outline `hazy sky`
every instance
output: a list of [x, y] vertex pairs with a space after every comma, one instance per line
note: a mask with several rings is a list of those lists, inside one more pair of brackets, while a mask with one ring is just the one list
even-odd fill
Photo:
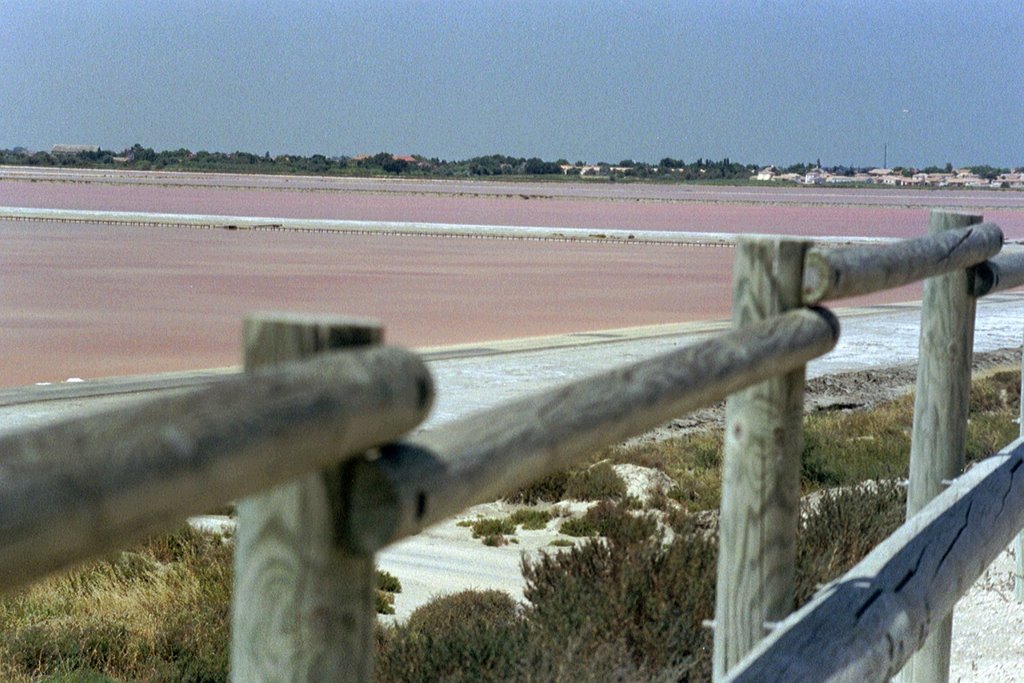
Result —
[[964, 164], [1024, 165], [1024, 1], [909, 2], [899, 0], [646, 2], [595, 0], [397, 2], [221, 2], [0, 0], [0, 146], [48, 150], [54, 143], [87, 143], [118, 150], [137, 142], [153, 148], [337, 155], [387, 151], [457, 159], [492, 153], [592, 161], [729, 158], [743, 162], [785, 164], [819, 159], [826, 164], [880, 165], [886, 141], [891, 165]]

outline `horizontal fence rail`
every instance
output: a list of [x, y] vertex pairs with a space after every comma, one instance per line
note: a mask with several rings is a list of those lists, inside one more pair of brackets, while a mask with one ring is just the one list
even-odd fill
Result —
[[976, 298], [1018, 287], [1024, 286], [1024, 250], [1020, 251], [1000, 253], [989, 260], [977, 265], [974, 270], [974, 280], [973, 293]]
[[445, 425], [412, 441], [385, 448], [379, 459], [354, 462], [349, 477], [347, 542], [355, 549], [369, 553], [478, 503], [489, 501], [567, 466], [601, 448], [656, 427], [674, 417], [721, 400], [731, 393], [798, 366], [833, 349], [839, 335], [838, 321], [825, 309], [801, 309], [718, 337], [533, 396], [527, 397]]
[[811, 250], [806, 257], [804, 276], [804, 304], [810, 304], [887, 290], [953, 271], [964, 269], [982, 262], [999, 252], [1003, 243], [1003, 234], [999, 227], [990, 222], [878, 247], [859, 247]]
[[167, 398], [155, 399], [136, 407], [77, 418], [42, 428], [14, 432], [0, 436], [0, 585], [6, 591], [36, 577], [178, 524], [189, 514], [203, 512], [226, 501], [279, 484], [318, 467], [329, 465], [401, 436], [425, 419], [433, 399], [433, 384], [424, 363], [412, 352], [387, 347], [322, 356], [310, 361], [281, 365], [263, 372], [232, 377], [203, 390]]
[[926, 638], [930, 626], [942, 620], [962, 594], [1009, 543], [1024, 523], [1024, 440], [1017, 440], [999, 453], [973, 466], [845, 575], [821, 590], [815, 598], [788, 618], [731, 671], [726, 680], [736, 683], [762, 681], [888, 681]]

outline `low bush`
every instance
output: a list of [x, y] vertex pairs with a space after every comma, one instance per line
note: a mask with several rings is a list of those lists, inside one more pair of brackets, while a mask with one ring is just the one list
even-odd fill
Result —
[[526, 630], [518, 605], [508, 594], [498, 591], [466, 591], [437, 599], [413, 612], [406, 624], [379, 628], [377, 641], [376, 676], [378, 681], [489, 681], [506, 680], [511, 673], [519, 670]]
[[578, 537], [594, 536], [597, 535], [597, 530], [593, 524], [584, 517], [571, 517], [562, 522], [559, 528], [559, 532], [567, 536]]
[[473, 520], [471, 526], [472, 534], [474, 538], [501, 536], [515, 533], [516, 529], [516, 525], [508, 518], [480, 518], [482, 519]]
[[515, 525], [521, 525], [524, 530], [540, 530], [546, 528], [547, 524], [551, 518], [551, 513], [547, 510], [543, 510], [527, 508], [523, 508], [513, 512], [508, 519]]
[[797, 601], [800, 606], [813, 595], [819, 585], [845, 573], [877, 545], [899, 527], [905, 519], [906, 505], [906, 489], [893, 480], [858, 485], [853, 487], [823, 492], [817, 497], [812, 509], [803, 518], [797, 540]]
[[386, 571], [378, 569], [376, 571], [376, 588], [381, 591], [391, 593], [400, 593], [402, 589], [401, 583], [398, 578]]
[[1008, 412], [1012, 414], [1019, 414], [1020, 408], [1020, 390], [1021, 372], [1017, 367], [1012, 369], [998, 369], [977, 378], [972, 384], [970, 398], [970, 414], [1000, 412]]
[[529, 604], [525, 615], [532, 635], [560, 657], [571, 657], [577, 662], [610, 657], [618, 669], [631, 671], [630, 679], [649, 679], [661, 676], [692, 679], [710, 656], [711, 633], [701, 627], [702, 620], [712, 617], [714, 589], [715, 540], [694, 534], [668, 544], [659, 536], [636, 540], [594, 539], [562, 552], [524, 561], [525, 596]]
[[572, 499], [590, 501], [609, 500], [620, 500], [626, 497], [627, 486], [620, 476], [616, 473], [611, 463], [604, 461], [577, 472], [570, 476], [565, 492], [565, 496]]
[[559, 471], [524, 487], [511, 492], [504, 496], [504, 500], [511, 503], [532, 505], [543, 502], [555, 503], [566, 498], [566, 490], [570, 477], [569, 471]]

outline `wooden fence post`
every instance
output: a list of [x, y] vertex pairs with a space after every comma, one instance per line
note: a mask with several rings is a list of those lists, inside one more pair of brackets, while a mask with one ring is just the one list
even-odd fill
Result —
[[[1016, 536], [1014, 543], [1015, 559], [1014, 590], [1015, 598], [1018, 603], [1024, 603], [1024, 530]], [[1024, 437], [1024, 358], [1022, 358], [1022, 371], [1020, 413], [1018, 420], [1020, 437]]]
[[[801, 368], [730, 396], [727, 400], [714, 634], [713, 677], [718, 681], [766, 634], [767, 625], [785, 618], [794, 608], [796, 546], [795, 541], [799, 518], [800, 463], [805, 369]], [[733, 326], [739, 328], [801, 306], [804, 256], [811, 243], [794, 240], [742, 238], [737, 245], [733, 290]]]
[[[238, 528], [235, 539], [235, 577], [232, 610], [231, 679], [238, 683], [264, 681], [368, 681], [372, 674], [375, 573], [373, 555], [354, 555], [339, 547], [335, 534], [340, 505], [336, 495], [339, 468], [321, 471], [238, 503]], [[383, 329], [375, 321], [275, 315], [248, 319], [245, 328], [245, 369], [249, 370], [266, 365], [305, 357], [328, 350], [380, 343]]]
[[[921, 317], [919, 356], [911, 445], [907, 513], [909, 519], [946, 488], [945, 483], [957, 477], [964, 467], [976, 304], [969, 271], [964, 270], [925, 280]], [[903, 683], [943, 683], [948, 682], [952, 619], [950, 614], [943, 622], [934, 627], [924, 645], [906, 664], [901, 674]], [[929, 234], [981, 223], [983, 217], [933, 210], [930, 217]]]

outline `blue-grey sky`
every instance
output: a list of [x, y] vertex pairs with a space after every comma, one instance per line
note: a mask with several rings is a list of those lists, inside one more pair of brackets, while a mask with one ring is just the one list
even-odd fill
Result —
[[118, 150], [137, 142], [153, 148], [337, 155], [386, 151], [457, 159], [492, 153], [592, 161], [729, 158], [742, 162], [786, 164], [819, 159], [826, 164], [881, 165], [885, 142], [890, 165], [965, 164], [1024, 165], [1024, 4], [1019, 0], [926, 1], [872, 0], [654, 2], [605, 0], [250, 2], [138, 0], [0, 0], [0, 146], [45, 149], [56, 143], [87, 143]]

